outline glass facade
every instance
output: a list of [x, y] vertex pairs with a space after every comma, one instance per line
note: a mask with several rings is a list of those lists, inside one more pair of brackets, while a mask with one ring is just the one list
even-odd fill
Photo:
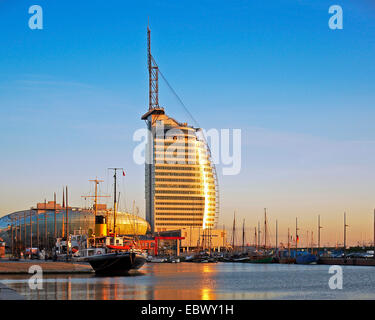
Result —
[[150, 134], [147, 149], [147, 158], [150, 163], [146, 163], [145, 178], [146, 219], [150, 224], [153, 231], [157, 232], [175, 230], [188, 227], [209, 228], [215, 228], [218, 216], [218, 188], [215, 168], [211, 161], [208, 147], [205, 141], [199, 137], [199, 129], [191, 127], [184, 123], [180, 123], [169, 117], [162, 111], [149, 113], [146, 120]]
[[[0, 236], [9, 246], [13, 235], [13, 239], [16, 239], [29, 247], [31, 243], [33, 247], [40, 246], [45, 246], [46, 243], [54, 243], [55, 223], [55, 217], [54, 210], [28, 210], [16, 212], [0, 218]], [[95, 218], [94, 213], [90, 210], [78, 208], [69, 208], [68, 213], [68, 219], [69, 233], [74, 234], [81, 233], [90, 235], [95, 229]], [[132, 234], [144, 235], [151, 229], [146, 220], [134, 215], [123, 212], [117, 212], [116, 227], [118, 233], [126, 235], [134, 235]], [[66, 208], [57, 210], [56, 219], [56, 236], [61, 237], [66, 231]], [[98, 214], [107, 216], [109, 232], [113, 227], [112, 211], [99, 211]]]

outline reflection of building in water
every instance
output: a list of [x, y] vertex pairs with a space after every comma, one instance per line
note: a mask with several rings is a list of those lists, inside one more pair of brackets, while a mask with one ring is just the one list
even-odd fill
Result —
[[[48, 243], [53, 241], [55, 229], [55, 203], [51, 201], [47, 203], [38, 203], [36, 207], [29, 210], [25, 210], [12, 213], [0, 218], [0, 236], [6, 243], [7, 247], [11, 246], [12, 233], [14, 238], [23, 243], [26, 241], [25, 245], [30, 247], [30, 241], [35, 248], [38, 243], [38, 233], [39, 235], [39, 245], [46, 248], [46, 237]], [[92, 234], [95, 230], [95, 218], [93, 210], [74, 207], [68, 207], [68, 214], [69, 234], [75, 234], [73, 233]], [[146, 220], [134, 215], [124, 212], [117, 212], [116, 222], [118, 233], [123, 234], [132, 234], [145, 235], [150, 227]], [[56, 204], [56, 236], [61, 237], [66, 231], [66, 209], [59, 204]], [[107, 209], [105, 205], [98, 206], [98, 214], [106, 216], [109, 228], [113, 225], [113, 214], [111, 209]]]
[[213, 298], [212, 289], [206, 288], [202, 288], [201, 291], [201, 300], [212, 300]]
[[210, 264], [200, 263], [181, 263], [177, 264], [171, 264], [170, 268], [161, 264], [151, 264], [155, 266], [155, 273], [158, 277], [162, 277], [163, 281], [153, 281], [153, 292], [152, 299], [155, 300], [213, 300], [217, 299], [216, 290], [217, 285], [216, 282], [218, 275], [218, 265], [214, 263]]

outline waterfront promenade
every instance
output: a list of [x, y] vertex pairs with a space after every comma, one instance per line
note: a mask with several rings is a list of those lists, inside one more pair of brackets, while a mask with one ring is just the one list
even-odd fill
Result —
[[54, 274], [91, 273], [94, 272], [90, 265], [82, 263], [58, 262], [48, 262], [38, 260], [18, 261], [0, 261], [0, 274], [29, 274], [29, 268], [34, 265], [37, 265], [41, 267], [43, 271], [43, 273]]

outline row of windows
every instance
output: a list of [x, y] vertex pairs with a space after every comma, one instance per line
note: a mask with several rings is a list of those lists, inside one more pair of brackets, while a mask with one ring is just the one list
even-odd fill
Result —
[[202, 221], [202, 218], [156, 218], [157, 221]]
[[184, 170], [195, 171], [199, 171], [200, 169], [199, 167], [195, 167], [177, 166], [170, 166], [172, 167], [166, 166], [156, 166], [156, 169], [161, 170]]
[[172, 145], [174, 146], [172, 147], [190, 148], [198, 149], [197, 148], [195, 142], [195, 140], [191, 140], [186, 142], [178, 141], [165, 141], [164, 139], [164, 143], [158, 142], [160, 141], [155, 141], [154, 147], [157, 148], [167, 148]]
[[175, 145], [164, 148], [160, 147], [156, 147], [155, 150], [155, 154], [156, 156], [160, 155], [169, 156], [174, 156], [178, 155], [183, 156], [187, 155], [193, 158], [200, 156], [202, 158], [208, 158], [208, 154], [204, 153], [203, 154], [201, 153], [199, 154], [196, 148], [183, 147], [173, 146]]
[[[176, 172], [158, 172], [158, 171], [154, 173], [158, 176], [186, 176], [186, 177], [190, 176], [197, 177], [201, 177], [201, 174], [199, 173], [194, 173], [182, 172], [184, 173]], [[213, 177], [212, 173], [210, 173], [205, 175], [207, 176], [205, 177], [209, 178], [213, 178]]]
[[174, 146], [172, 147], [163, 148], [159, 147], [156, 147], [154, 153], [155, 157], [161, 156], [168, 157], [173, 157], [177, 156], [177, 155], [182, 157], [186, 156], [192, 158], [192, 159], [197, 158], [209, 160], [209, 155], [205, 153], [201, 154], [198, 153], [196, 148], [191, 148]]
[[[171, 164], [171, 166], [161, 166], [161, 164], [156, 163], [156, 170], [179, 170], [196, 171], [200, 171], [202, 167], [198, 166], [194, 167], [190, 166], [182, 166]], [[211, 167], [207, 166], [205, 166], [203, 170], [206, 172], [211, 172]]]
[[[193, 158], [186, 156], [187, 157], [181, 156], [173, 156], [169, 157], [156, 157], [154, 163], [157, 165], [168, 165], [189, 166], [202, 166], [207, 165], [210, 170], [208, 159], [199, 160], [198, 158]], [[175, 168], [173, 167], [169, 167], [168, 170]], [[182, 169], [176, 169], [179, 170], [184, 170]], [[161, 170], [166, 170], [162, 168]], [[199, 168], [201, 167], [197, 167], [195, 168]], [[189, 170], [191, 169], [186, 169]]]
[[156, 223], [157, 226], [193, 226], [202, 227], [202, 223], [177, 223], [179, 224], [175, 223]]
[[154, 135], [154, 139], [158, 141], [163, 140], [169, 141], [172, 140], [177, 140], [185, 138], [191, 138], [191, 140], [195, 139], [196, 141], [197, 137], [193, 131], [186, 131], [184, 132], [177, 128], [172, 128], [164, 130], [164, 132], [158, 128], [157, 128], [155, 133]]
[[178, 210], [191, 211], [200, 211], [204, 210], [204, 206], [202, 206], [198, 208], [189, 208], [173, 207], [156, 207], [155, 209], [159, 211], [159, 210], [162, 211]]
[[170, 216], [198, 216], [202, 217], [205, 215], [202, 213], [175, 213], [177, 212], [171, 213], [159, 212], [155, 215], [160, 216], [160, 215], [167, 216], [169, 215]]
[[[203, 184], [188, 185], [182, 184], [157, 184], [156, 187], [159, 188], [175, 188], [192, 189], [204, 188]], [[215, 190], [215, 186], [213, 185], [209, 186], [208, 185], [208, 189]]]
[[[195, 210], [191, 210], [182, 208], [175, 209], [169, 208], [164, 208], [161, 210], [162, 209], [157, 209], [155, 210], [159, 213], [157, 214], [161, 214], [160, 210], [161, 211], [168, 211], [169, 213], [166, 214], [180, 214], [182, 212], [194, 211], [189, 213], [190, 214], [196, 214], [193, 212], [199, 212], [201, 215], [204, 211], [204, 208], [199, 208]], [[208, 209], [207, 211], [209, 215], [215, 214], [216, 211], [213, 207], [212, 209]], [[181, 212], [179, 212], [175, 210], [179, 210]], [[171, 213], [170, 212], [171, 210], [173, 212]]]
[[[160, 141], [161, 138], [159, 137], [165, 137], [167, 138], [179, 135], [179, 136], [183, 136], [186, 135], [191, 136], [195, 138], [197, 138], [196, 134], [195, 136], [195, 131], [194, 129], [190, 130], [183, 129], [176, 127], [172, 127], [164, 126], [164, 129], [161, 127], [156, 126], [155, 129], [156, 132], [155, 135]], [[157, 132], [157, 136], [156, 134]]]
[[208, 165], [210, 164], [208, 159], [200, 159], [197, 157], [192, 157], [188, 155], [187, 156], [183, 155], [167, 155], [169, 156], [161, 155], [156, 155], [155, 158], [155, 164], [160, 165], [177, 165], [181, 167], [185, 165], [193, 166]]
[[163, 131], [159, 129], [160, 130], [157, 129], [154, 135], [154, 140], [157, 141], [177, 141], [186, 139], [195, 140], [197, 139], [196, 135], [192, 132], [181, 132], [180, 129], [175, 128], [171, 128]]
[[[176, 157], [185, 158], [198, 159], [199, 157], [198, 153], [194, 150], [188, 149], [182, 149], [174, 148], [171, 150], [160, 150], [156, 149], [154, 154], [155, 158], [165, 157], [166, 158], [172, 158]], [[207, 160], [209, 159], [208, 156], [202, 155], [201, 159], [205, 158]]]
[[[190, 206], [188, 207], [194, 206], [198, 206], [204, 208], [205, 204], [205, 202], [204, 201], [200, 201], [198, 202], [183, 203], [179, 202], [156, 202], [155, 205], [169, 205], [186, 206]], [[213, 205], [214, 207], [216, 206], [214, 205]]]
[[[200, 197], [196, 196], [187, 197], [179, 196], [155, 196], [155, 199], [158, 200], [200, 200], [204, 201], [205, 199], [205, 197], [204, 196]], [[208, 198], [206, 199], [213, 202], [217, 200], [214, 198]]]
[[[177, 151], [179, 153], [185, 153], [185, 152], [192, 155], [197, 154], [198, 154], [198, 148], [193, 144], [180, 145], [177, 143], [172, 144], [174, 145], [155, 145], [154, 149], [155, 153], [172, 153]], [[203, 154], [206, 155], [205, 151]]]
[[193, 179], [195, 178], [189, 179], [177, 179], [161, 178], [155, 178], [155, 181], [160, 182], [186, 182], [197, 183], [201, 183], [204, 181], [201, 179]]
[[[193, 156], [197, 156], [199, 155], [198, 150], [198, 148], [190, 146], [191, 145], [181, 146], [177, 145], [173, 144], [175, 145], [165, 146], [155, 146], [154, 151], [155, 155], [162, 154], [173, 155], [177, 153], [178, 154], [183, 155], [187, 154]], [[201, 151], [200, 155], [204, 157], [208, 157], [208, 155], [204, 150], [203, 153]]]
[[201, 191], [188, 191], [182, 190], [184, 191], [174, 190], [155, 190], [155, 193], [170, 194], [203, 194], [203, 192]]
[[[155, 190], [155, 193], [168, 194], [203, 194], [203, 191], [191, 191], [185, 190], [181, 191], [177, 190]], [[215, 195], [215, 192], [209, 192], [205, 193], [208, 195]]]

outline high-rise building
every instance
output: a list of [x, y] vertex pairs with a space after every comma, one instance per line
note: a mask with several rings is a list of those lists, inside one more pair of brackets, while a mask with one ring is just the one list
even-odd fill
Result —
[[216, 173], [215, 168], [210, 158], [210, 152], [208, 146], [199, 129], [177, 121], [166, 114], [163, 108], [159, 106], [158, 97], [158, 67], [151, 54], [150, 45], [150, 31], [148, 28], [148, 58], [149, 80], [149, 110], [141, 118], [146, 121], [149, 132], [148, 144], [146, 150], [145, 183], [146, 209], [146, 219], [150, 224], [153, 232], [176, 230], [189, 227], [193, 228], [212, 229], [216, 227], [218, 212], [218, 193]]

